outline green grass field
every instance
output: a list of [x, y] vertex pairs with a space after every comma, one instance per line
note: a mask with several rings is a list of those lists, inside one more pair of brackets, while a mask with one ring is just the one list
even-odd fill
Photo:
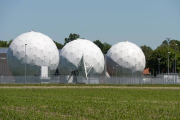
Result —
[[[79, 88], [43, 88], [0, 88], [0, 119], [6, 119], [8, 120], [13, 119], [17, 120], [18, 119], [34, 120], [35, 119], [72, 119], [117, 119], [139, 119], [143, 120], [148, 119], [180, 119], [180, 89], [163, 89], [161, 85], [161, 89], [153, 89], [143, 88], [143, 87], [139, 89], [128, 86], [132, 89], [124, 88], [81, 88], [79, 84]], [[12, 85], [15, 86], [26, 86], [24, 85]], [[38, 85], [41, 86], [51, 86], [49, 85]], [[1, 87], [9, 85], [0, 85]], [[75, 84], [71, 86], [76, 86]], [[178, 85], [174, 87], [179, 87]]]

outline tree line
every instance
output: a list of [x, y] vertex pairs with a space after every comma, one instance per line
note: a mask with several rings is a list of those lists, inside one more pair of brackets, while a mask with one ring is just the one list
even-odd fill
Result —
[[[144, 68], [149, 68], [151, 73], [155, 73], [153, 74], [155, 75], [160, 72], [161, 73], [167, 73], [168, 71], [168, 53], [169, 55], [169, 72], [175, 72], [175, 60], [176, 62], [176, 71], [179, 72], [180, 72], [180, 52], [180, 41], [176, 40], [172, 39], [174, 40], [167, 41], [169, 40], [165, 40], [154, 50], [153, 51], [151, 47], [145, 45], [141, 46], [140, 47], [144, 53], [145, 54], [146, 62], [146, 67]], [[59, 50], [60, 49], [61, 49], [68, 43], [79, 38], [80, 38], [80, 34], [70, 33], [69, 37], [65, 38], [64, 40], [64, 44], [59, 43], [55, 41], [54, 42]], [[94, 40], [93, 43], [94, 43], [101, 49], [102, 53], [106, 54], [107, 52], [111, 47], [111, 45], [105, 42], [103, 43], [99, 40]], [[0, 40], [0, 47], [9, 47], [12, 41], [12, 39], [8, 41], [4, 41]], [[169, 54], [168, 51], [168, 47], [169, 49]], [[83, 38], [82, 38], [80, 39], [85, 39]], [[158, 69], [159, 67], [160, 69], [160, 70]]]
[[[154, 50], [152, 50], [151, 47], [144, 45], [145, 46], [141, 46], [141, 48], [145, 55], [146, 59], [146, 68], [150, 68], [150, 72], [155, 74], [154, 75], [156, 76], [156, 74], [163, 73], [167, 73], [168, 71], [168, 55], [169, 53], [169, 73], [175, 73], [175, 69], [177, 73], [180, 72], [180, 51], [180, 41], [176, 40], [172, 39], [174, 40], [167, 41], [169, 40], [165, 40]], [[169, 48], [169, 52], [168, 53], [168, 48]], [[175, 67], [176, 65], [176, 69]]]
[[0, 47], [9, 47], [13, 40], [12, 38], [11, 40], [7, 41], [0, 40]]

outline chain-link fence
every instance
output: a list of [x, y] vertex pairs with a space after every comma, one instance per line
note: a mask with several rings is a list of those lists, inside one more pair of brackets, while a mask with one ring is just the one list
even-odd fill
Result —
[[96, 76], [92, 76], [88, 77], [88, 81], [84, 76], [76, 76], [72, 77], [68, 76], [54, 76], [46, 78], [42, 78], [38, 76], [1, 76], [0, 79], [0, 83], [3, 84], [8, 83], [25, 84], [39, 84], [43, 83], [60, 84], [70, 83], [87, 84], [180, 84], [180, 78], [177, 76], [173, 76], [161, 75], [163, 76], [151, 77], [153, 76], [147, 77], [126, 77], [112, 77]]

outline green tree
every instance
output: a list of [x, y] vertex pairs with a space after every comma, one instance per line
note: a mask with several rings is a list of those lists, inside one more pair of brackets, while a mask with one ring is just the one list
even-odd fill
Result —
[[[169, 43], [169, 44], [171, 48], [176, 48], [178, 46], [178, 50], [180, 50], [180, 41], [172, 39]], [[168, 44], [167, 40], [164, 40], [161, 45], [162, 46], [168, 45]], [[177, 46], [176, 45], [177, 43]]]
[[0, 47], [8, 47], [8, 45], [7, 41], [0, 41]]
[[70, 42], [79, 38], [80, 38], [80, 35], [74, 33], [70, 33], [69, 38], [65, 38], [65, 40], [64, 45], [65, 45]]
[[[158, 73], [158, 59], [156, 58], [161, 58], [160, 61], [160, 72], [167, 73], [168, 71], [168, 42], [163, 41], [161, 45], [154, 50], [149, 57], [148, 61], [148, 65], [146, 65], [150, 67], [150, 71], [154, 73], [154, 74]], [[177, 43], [178, 42], [180, 41], [172, 40], [171, 40], [169, 44], [169, 72], [174, 72], [174, 68], [175, 54], [176, 54], [177, 67], [176, 68], [177, 72], [179, 72], [179, 70], [180, 70], [178, 66], [180, 66], [180, 58], [179, 47]]]
[[8, 43], [8, 48], [10, 46], [13, 40], [12, 38]]
[[105, 42], [103, 45], [103, 51], [102, 51], [105, 55], [107, 52], [111, 47], [111, 45]]
[[100, 40], [96, 40], [92, 42], [94, 43], [101, 49], [102, 53], [106, 54], [107, 52], [111, 47], [111, 45], [105, 42], [106, 43], [102, 43]]
[[146, 68], [150, 67], [148, 66], [149, 64], [148, 63], [150, 56], [153, 51], [151, 48], [151, 47], [144, 45], [145, 46], [140, 46], [145, 56], [146, 60]]
[[103, 43], [99, 40], [96, 40], [92, 42], [95, 43], [101, 50], [102, 51], [103, 51], [103, 47], [104, 47]]
[[168, 45], [168, 44], [167, 40], [164, 40], [161, 45], [161, 46]]
[[148, 61], [147, 64], [148, 62], [147, 66], [149, 66], [151, 73], [152, 73], [156, 74], [158, 71], [158, 58], [160, 58], [160, 64], [159, 62], [160, 67], [160, 71], [162, 74], [162, 72], [166, 73], [167, 71], [167, 46], [164, 47], [160, 46], [158, 48], [153, 51], [149, 57]]
[[64, 46], [62, 44], [55, 41], [54, 42], [56, 45], [58, 49], [62, 49]]

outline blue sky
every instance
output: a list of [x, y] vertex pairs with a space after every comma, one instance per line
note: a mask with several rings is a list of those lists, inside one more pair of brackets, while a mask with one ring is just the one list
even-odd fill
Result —
[[64, 38], [69, 36], [70, 33], [77, 33], [83, 38], [93, 41], [97, 39], [101, 40], [102, 42], [106, 42], [112, 45], [122, 41], [127, 40], [136, 44], [139, 46], [144, 45], [150, 46], [153, 50], [162, 43], [162, 41], [168, 37], [172, 39], [176, 39], [180, 40], [180, 0], [0, 0], [0, 40], [8, 40], [13, 39], [23, 33], [33, 30], [47, 35], [54, 40], [61, 43], [64, 43]]

